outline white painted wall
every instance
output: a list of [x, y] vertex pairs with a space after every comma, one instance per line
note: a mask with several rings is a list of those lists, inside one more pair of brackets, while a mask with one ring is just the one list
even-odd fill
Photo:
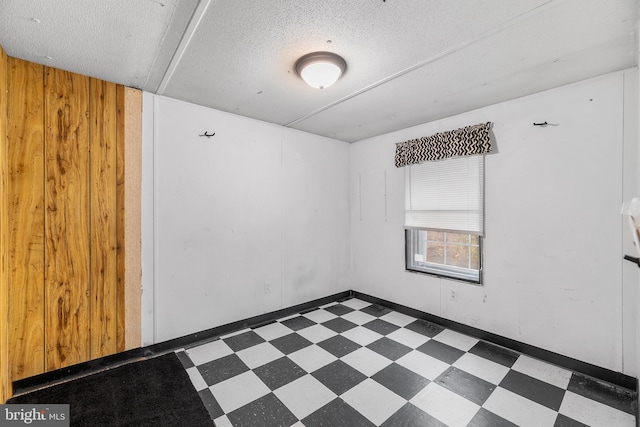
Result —
[[[629, 239], [620, 209], [623, 198], [637, 191], [638, 175], [637, 165], [638, 141], [637, 125], [624, 120], [637, 117], [637, 73], [635, 69], [608, 75], [392, 133], [353, 143], [350, 152], [352, 287], [357, 290], [600, 366], [632, 375], [637, 373], [635, 340], [638, 272], [622, 261], [623, 250], [629, 250]], [[394, 143], [486, 121], [492, 121], [497, 153], [486, 156], [485, 191], [484, 285], [480, 286], [408, 272], [404, 268], [403, 204], [404, 172], [393, 165]], [[535, 128], [531, 123], [545, 121], [555, 125]], [[623, 154], [634, 156], [632, 161], [623, 160]]]
[[[151, 344], [336, 293], [351, 288], [630, 375], [638, 374], [636, 335], [640, 321], [637, 316], [639, 269], [621, 259], [634, 249], [620, 209], [622, 200], [639, 195], [638, 74], [636, 69], [612, 74], [363, 141], [349, 144], [149, 94], [144, 94], [143, 237], [143, 345]], [[484, 286], [477, 286], [404, 271], [403, 205], [404, 171], [393, 166], [394, 142], [491, 120], [498, 152], [486, 158], [486, 237], [484, 243]], [[545, 120], [558, 126], [534, 127], [532, 122]], [[217, 134], [211, 139], [196, 136], [206, 130]], [[263, 292], [268, 281], [271, 293]]]
[[[144, 172], [145, 194], [152, 188], [153, 200], [144, 199], [145, 240], [144, 266], [143, 337], [145, 344], [163, 341], [319, 298], [349, 289], [349, 240], [348, 144], [338, 141], [162, 97], [144, 94], [145, 154], [154, 159]], [[213, 138], [199, 137], [205, 131], [216, 133]]]

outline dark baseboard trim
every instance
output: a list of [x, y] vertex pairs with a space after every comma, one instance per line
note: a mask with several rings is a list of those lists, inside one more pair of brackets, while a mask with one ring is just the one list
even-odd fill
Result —
[[365, 301], [386, 306], [406, 315], [427, 320], [453, 330], [515, 351], [564, 368], [579, 373], [622, 387], [635, 392], [638, 386], [636, 378], [553, 352], [476, 328], [424, 312], [399, 304], [352, 290], [352, 296]]
[[273, 322], [277, 319], [337, 301], [341, 301], [353, 297], [375, 304], [383, 305], [410, 316], [430, 321], [451, 329], [565, 368], [636, 392], [640, 387], [636, 378], [514, 340], [386, 300], [355, 291], [349, 290], [301, 304], [234, 322], [210, 329], [148, 346], [134, 349], [37, 375], [13, 382], [14, 395], [22, 394], [60, 382], [84, 376], [124, 364], [157, 356], [180, 349], [216, 339], [232, 332]]
[[277, 319], [336, 301], [340, 301], [351, 297], [352, 291], [345, 291], [336, 294], [286, 308], [245, 319], [159, 343], [114, 354], [19, 380], [13, 382], [13, 395], [24, 394], [57, 383], [73, 379], [125, 364], [157, 356], [186, 347], [212, 340], [235, 331], [251, 327], [255, 327], [272, 322]]

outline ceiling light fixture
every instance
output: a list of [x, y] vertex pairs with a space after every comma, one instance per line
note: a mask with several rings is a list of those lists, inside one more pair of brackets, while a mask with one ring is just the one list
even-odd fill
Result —
[[344, 59], [335, 53], [329, 52], [313, 52], [300, 57], [295, 64], [295, 68], [296, 72], [306, 83], [315, 88], [322, 89], [329, 87], [333, 84], [345, 73], [347, 65]]

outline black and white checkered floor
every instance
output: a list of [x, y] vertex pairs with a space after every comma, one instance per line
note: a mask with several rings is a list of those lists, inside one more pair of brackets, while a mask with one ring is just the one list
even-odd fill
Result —
[[385, 426], [635, 426], [635, 394], [453, 331], [432, 323], [407, 316], [387, 308], [352, 298], [281, 319], [266, 325], [236, 332], [213, 341], [177, 352], [217, 426], [328, 426], [332, 427]]

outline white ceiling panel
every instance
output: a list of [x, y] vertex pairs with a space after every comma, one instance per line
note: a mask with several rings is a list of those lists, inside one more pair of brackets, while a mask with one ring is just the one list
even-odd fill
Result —
[[[618, 7], [598, 12], [596, 20], [591, 16], [601, 2], [597, 0], [567, 0], [543, 9], [525, 20], [397, 78], [335, 105], [291, 126], [312, 133], [317, 133], [347, 141], [353, 141], [423, 123], [610, 72], [634, 66], [637, 60], [635, 24], [628, 16], [629, 11], [621, 1]], [[616, 26], [621, 31], [611, 32], [606, 29]], [[327, 134], [326, 129], [333, 129], [333, 134]]]
[[[314, 2], [302, 2], [295, 0], [267, 0], [242, 3], [241, 8], [236, 1], [212, 1], [164, 93], [168, 96], [185, 98], [192, 102], [280, 124], [286, 124], [330, 103], [405, 70], [426, 59], [504, 23], [542, 4], [545, 0], [493, 1], [412, 0], [403, 2], [362, 0], [356, 1], [330, 0]], [[348, 63], [347, 74], [329, 90], [319, 91], [305, 86], [292, 70], [295, 62], [301, 55], [318, 50], [329, 50], [342, 55]]]
[[[639, 0], [317, 0], [0, 0], [0, 45], [12, 56], [108, 80], [197, 104], [348, 141], [355, 141], [604, 73], [637, 65], [638, 40], [637, 33]], [[316, 50], [328, 50], [342, 55], [349, 65], [346, 74], [333, 86], [323, 90], [309, 88], [292, 70], [298, 57]]]
[[0, 43], [8, 55], [19, 58], [135, 87], [143, 87], [149, 76], [154, 76], [153, 67], [157, 66], [164, 73], [163, 65], [155, 62], [157, 57], [172, 56], [176, 46], [189, 19], [197, 0], [184, 1], [172, 0], [0, 0]]

